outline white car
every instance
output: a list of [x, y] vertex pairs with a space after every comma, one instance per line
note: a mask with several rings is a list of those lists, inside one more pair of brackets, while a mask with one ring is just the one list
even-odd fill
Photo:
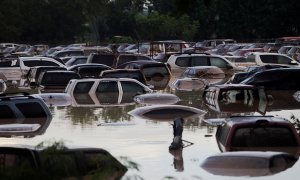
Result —
[[72, 99], [72, 105], [75, 106], [93, 106], [116, 105], [120, 105], [133, 102], [133, 98], [137, 95], [154, 92], [149, 87], [143, 84], [136, 79], [126, 78], [103, 78], [99, 79], [89, 78], [83, 79], [75, 79], [71, 80], [65, 90], [65, 92], [71, 95]]
[[270, 53], [258, 52], [255, 52], [248, 54], [247, 59], [249, 59], [254, 62], [258, 65], [260, 66], [268, 64], [274, 64], [285, 65], [293, 67], [300, 67], [300, 63], [298, 62], [286, 55], [277, 53]]
[[171, 70], [172, 74], [181, 74], [187, 67], [202, 66], [214, 66], [218, 67], [223, 70], [226, 75], [230, 77], [231, 76], [237, 71], [243, 71], [244, 67], [239, 67], [237, 66], [233, 63], [229, 61], [225, 58], [221, 56], [216, 55], [198, 54], [182, 54], [178, 55], [171, 55], [167, 61], [167, 63]]
[[38, 66], [55, 66], [64, 67], [66, 66], [62, 63], [52, 58], [34, 56], [36, 57], [21, 57], [14, 59], [1, 59], [0, 62], [0, 70], [4, 75], [6, 78], [9, 85], [11, 84], [18, 85], [16, 84], [21, 84], [20, 81], [23, 77], [23, 80], [27, 75], [31, 67]]

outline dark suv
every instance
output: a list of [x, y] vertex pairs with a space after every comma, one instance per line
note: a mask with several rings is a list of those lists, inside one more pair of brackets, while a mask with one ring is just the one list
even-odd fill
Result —
[[0, 96], [0, 119], [15, 118], [38, 118], [47, 117], [51, 118], [52, 116], [47, 106], [41, 98], [38, 98], [25, 93], [23, 94], [18, 95], [2, 94]]

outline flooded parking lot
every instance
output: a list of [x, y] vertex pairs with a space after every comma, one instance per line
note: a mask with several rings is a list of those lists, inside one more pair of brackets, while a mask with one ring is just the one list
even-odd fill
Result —
[[[297, 161], [289, 167], [283, 165], [277, 170], [268, 166], [262, 167], [258, 164], [240, 171], [233, 171], [237, 168], [224, 167], [218, 170], [214, 169], [213, 170], [201, 167], [208, 157], [221, 153], [216, 140], [216, 127], [205, 123], [209, 119], [225, 118], [235, 115], [263, 115], [255, 108], [245, 108], [241, 109], [233, 107], [226, 110], [210, 108], [203, 99], [203, 90], [195, 90], [191, 91], [171, 89], [168, 85], [165, 90], [159, 90], [160, 93], [168, 93], [176, 95], [180, 100], [175, 104], [184, 106], [196, 108], [206, 113], [190, 118], [186, 118], [183, 125], [182, 141], [185, 146], [181, 149], [173, 151], [168, 149], [173, 140], [173, 119], [167, 119], [151, 118], [129, 115], [128, 112], [146, 105], [137, 103], [133, 99], [124, 103], [97, 105], [74, 103], [74, 98], [71, 104], [60, 105], [55, 103], [50, 106], [50, 111], [53, 116], [51, 123], [47, 125], [44, 133], [37, 134], [26, 137], [15, 135], [8, 137], [1, 137], [1, 144], [23, 144], [36, 145], [42, 142], [49, 141], [62, 141], [67, 144], [102, 148], [106, 150], [128, 167], [128, 171], [123, 177], [123, 179], [196, 179], [230, 179], [235, 176], [238, 179], [246, 179], [250, 177], [258, 177], [261, 179], [296, 179], [300, 166], [299, 162]], [[293, 102], [288, 97], [288, 92], [283, 98], [279, 99], [274, 97], [272, 102], [267, 105], [264, 111], [265, 115], [271, 115], [291, 119], [291, 116], [300, 117], [300, 114], [296, 104], [300, 101]], [[176, 112], [169, 111], [168, 113], [176, 114]], [[14, 91], [9, 88], [8, 91]], [[292, 107], [288, 105], [292, 103]], [[36, 93], [31, 91], [32, 94]]]

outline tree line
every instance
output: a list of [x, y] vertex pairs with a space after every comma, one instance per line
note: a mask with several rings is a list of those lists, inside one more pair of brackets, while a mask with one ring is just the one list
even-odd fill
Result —
[[296, 0], [192, 0], [25, 0], [0, 0], [0, 42], [28, 42], [61, 43], [84, 42], [99, 43], [108, 41], [117, 36], [123, 36], [129, 39], [142, 41], [178, 39], [189, 41], [198, 41], [203, 39], [220, 38], [232, 38], [240, 40], [246, 40], [275, 38], [282, 36], [298, 36], [300, 29], [300, 20], [297, 15], [300, 8], [300, 3]]

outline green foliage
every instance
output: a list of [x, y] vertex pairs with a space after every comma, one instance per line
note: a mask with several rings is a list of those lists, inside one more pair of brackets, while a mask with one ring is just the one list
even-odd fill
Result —
[[191, 21], [189, 16], [187, 15], [183, 15], [178, 18], [173, 17], [169, 15], [164, 15], [157, 12], [154, 12], [148, 15], [138, 14], [137, 14], [135, 18], [137, 26], [137, 31], [139, 35], [139, 37], [143, 37], [143, 39], [152, 40], [161, 39], [159, 40], [174, 39], [180, 39], [191, 40], [193, 39], [199, 25], [197, 21]]
[[65, 43], [77, 41], [88, 41], [94, 43], [99, 43], [107, 40], [115, 36], [125, 36], [140, 40], [152, 40], [175, 39], [191, 40], [214, 38], [256, 39], [261, 38], [273, 38], [283, 36], [298, 36], [300, 33], [300, 20], [298, 17], [298, 12], [300, 5], [297, 0], [283, 1], [285, 0], [255, 0], [251, 1], [231, 0], [145, 0], [75, 0], [71, 1], [53, 0], [0, 0], [0, 42], [22, 42], [31, 43], [35, 42], [44, 43]]

